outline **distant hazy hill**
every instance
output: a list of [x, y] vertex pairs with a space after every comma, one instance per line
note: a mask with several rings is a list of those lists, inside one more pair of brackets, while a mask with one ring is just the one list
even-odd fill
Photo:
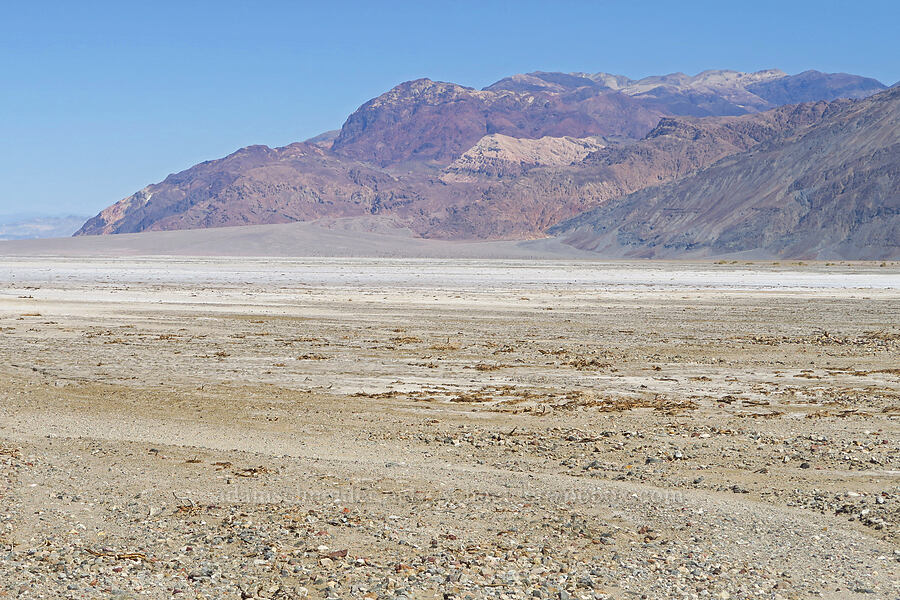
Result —
[[0, 240], [7, 240], [64, 237], [70, 236], [78, 230], [85, 221], [86, 217], [70, 215], [66, 216], [37, 216], [14, 215], [10, 216], [0, 216]]

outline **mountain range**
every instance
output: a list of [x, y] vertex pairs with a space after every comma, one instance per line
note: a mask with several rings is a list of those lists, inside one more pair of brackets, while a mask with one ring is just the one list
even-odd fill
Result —
[[[77, 236], [352, 218], [359, 222], [375, 218], [420, 237], [450, 240], [533, 239], [554, 235], [582, 249], [628, 256], [708, 255], [750, 251], [774, 255], [846, 254], [858, 257], [891, 255], [900, 244], [893, 220], [897, 197], [896, 91], [865, 77], [809, 71], [794, 76], [768, 69], [754, 73], [709, 70], [691, 77], [680, 73], [635, 80], [605, 73], [528, 73], [505, 78], [481, 90], [427, 79], [405, 82], [366, 103], [348, 117], [341, 130], [279, 148], [249, 145], [222, 159], [204, 162], [149, 186], [107, 208], [82, 226]], [[695, 219], [670, 217], [689, 205]], [[777, 226], [759, 215], [780, 214]], [[804, 241], [789, 243], [795, 229]]]

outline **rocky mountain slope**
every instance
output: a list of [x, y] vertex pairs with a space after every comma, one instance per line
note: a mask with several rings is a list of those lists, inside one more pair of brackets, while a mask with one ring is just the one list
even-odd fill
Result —
[[513, 76], [481, 90], [423, 79], [407, 82], [368, 102], [350, 116], [341, 130], [281, 148], [250, 146], [218, 160], [204, 162], [147, 187], [104, 210], [80, 229], [82, 235], [277, 223], [378, 215], [423, 237], [450, 239], [517, 239], [543, 237], [549, 227], [629, 193], [678, 178], [763, 142], [815, 124], [842, 103], [816, 102], [770, 108], [781, 101], [797, 97], [830, 99], [836, 95], [861, 96], [884, 86], [858, 76], [809, 72], [792, 77], [774, 70], [748, 74], [729, 71], [708, 71], [692, 77], [678, 74], [636, 80], [608, 74], [535, 73]]
[[646, 107], [629, 96], [615, 92], [596, 93], [590, 88], [579, 88], [558, 93], [521, 93], [503, 90], [477, 90], [454, 84], [421, 79], [402, 84], [363, 105], [348, 118], [332, 148], [338, 155], [372, 162], [383, 166], [410, 161], [434, 161], [445, 164], [452, 161], [486, 135], [497, 133], [519, 138], [611, 136], [640, 137], [650, 130], [665, 112], [655, 107]]
[[[735, 117], [696, 118], [682, 117], [665, 119], [641, 141], [611, 144], [570, 165], [532, 168], [519, 177], [496, 179], [490, 170], [477, 178], [469, 171], [470, 180], [443, 186], [441, 195], [426, 192], [414, 208], [429, 216], [412, 226], [419, 234], [428, 237], [471, 238], [515, 238], [540, 237], [552, 225], [631, 192], [677, 178], [713, 163], [721, 158], [747, 149], [765, 140], [814, 124], [835, 109], [828, 102], [785, 107], [766, 112]], [[444, 171], [457, 175], [453, 164]]]
[[551, 138], [528, 140], [489, 135], [443, 170], [399, 173], [338, 156], [310, 143], [298, 143], [282, 148], [248, 147], [220, 160], [205, 162], [150, 186], [107, 209], [83, 225], [82, 234], [116, 233], [273, 223], [368, 215], [390, 215], [401, 225], [424, 237], [451, 239], [501, 239], [542, 237], [546, 228], [618, 196], [683, 175], [774, 136], [817, 122], [832, 108], [827, 102], [787, 107], [739, 117], [694, 118], [684, 117], [666, 118], [642, 140], [610, 143], [599, 139]]
[[313, 220], [324, 216], [339, 217], [375, 213], [383, 202], [403, 202], [405, 192], [396, 178], [355, 161], [339, 158], [312, 143], [298, 143], [274, 149], [263, 146], [249, 146], [221, 159], [202, 163], [147, 187], [106, 209], [84, 224], [79, 234], [100, 234], [293, 222]]
[[549, 230], [565, 241], [582, 249], [623, 256], [662, 257], [743, 253], [759, 256], [881, 258], [900, 256], [900, 88], [895, 87], [866, 99], [838, 105], [815, 126], [755, 146], [748, 151], [733, 155], [689, 177], [659, 187], [648, 188], [563, 223]]
[[518, 138], [612, 136], [639, 138], [649, 132], [663, 115], [700, 116], [738, 115], [767, 110], [784, 104], [861, 97], [880, 91], [886, 87], [874, 80], [848, 74], [828, 74], [810, 71], [791, 77], [776, 69], [749, 73], [715, 70], [690, 76], [680, 73], [634, 80], [610, 74], [534, 73], [506, 78], [481, 90], [425, 79], [404, 83], [363, 105], [348, 118], [332, 149], [341, 155], [386, 165], [413, 160], [429, 160], [447, 164], [484, 136], [496, 133]]
[[624, 94], [650, 105], [657, 103], [661, 109], [670, 114], [702, 116], [731, 114], [735, 115], [769, 109], [779, 105], [842, 98], [862, 98], [882, 90], [886, 87], [876, 80], [842, 73], [830, 74], [811, 70], [795, 75], [788, 75], [776, 68], [752, 73], [723, 70], [708, 70], [693, 76], [677, 73], [634, 80], [623, 76], [604, 73], [554, 73], [538, 72], [516, 75], [501, 80], [484, 89], [492, 91], [506, 90], [527, 93], [545, 92], [562, 93], [580, 88], [592, 88], [598, 93], [613, 91]]

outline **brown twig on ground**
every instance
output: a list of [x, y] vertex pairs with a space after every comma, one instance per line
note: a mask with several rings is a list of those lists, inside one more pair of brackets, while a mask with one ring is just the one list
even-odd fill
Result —
[[185, 498], [180, 497], [172, 490], [172, 494], [180, 503], [181, 501], [182, 505], [190, 508], [194, 508], [195, 504], [189, 497], [183, 497]]
[[136, 552], [131, 552], [119, 553], [107, 551], [100, 551], [89, 548], [82, 548], [87, 553], [97, 557], [107, 557], [114, 558], [118, 560], [138, 560], [146, 562], [152, 562], [155, 560], [147, 557], [144, 553]]

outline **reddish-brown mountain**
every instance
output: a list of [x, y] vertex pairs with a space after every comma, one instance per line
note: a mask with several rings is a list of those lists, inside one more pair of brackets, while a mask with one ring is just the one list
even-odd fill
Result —
[[486, 135], [497, 133], [519, 138], [603, 136], [640, 137], [652, 128], [664, 112], [654, 108], [648, 108], [626, 95], [615, 92], [596, 94], [586, 87], [557, 94], [544, 92], [522, 94], [508, 91], [480, 91], [453, 84], [421, 79], [403, 84], [365, 104], [348, 118], [332, 148], [336, 154], [385, 166], [408, 161], [434, 161], [446, 164], [460, 155]]
[[[478, 160], [469, 151], [442, 171], [426, 170], [399, 173], [338, 156], [310, 143], [299, 143], [276, 149], [259, 146], [247, 147], [223, 159], [203, 163], [146, 188], [111, 207], [86, 223], [81, 234], [113, 233], [275, 223], [372, 214], [390, 214], [424, 238], [539, 238], [547, 227], [624, 194], [686, 174], [777, 135], [814, 123], [830, 110], [827, 102], [781, 108], [751, 115], [699, 119], [688, 117], [666, 118], [641, 141], [611, 142], [596, 139], [548, 138], [518, 142], [529, 149], [524, 160], [521, 149], [498, 150], [489, 162]], [[561, 147], [577, 146], [569, 161], [560, 163]]]
[[[800, 95], [829, 98], [839, 93], [857, 97], [883, 85], [857, 76], [808, 73], [790, 77], [777, 70], [748, 74], [729, 71], [708, 71], [692, 77], [680, 74], [634, 80], [607, 74], [536, 73], [513, 76], [481, 90], [423, 79], [404, 83], [360, 107], [339, 131], [281, 148], [250, 146], [221, 159], [205, 162], [149, 186], [101, 212], [82, 226], [81, 235], [308, 221], [325, 218], [383, 216], [421, 236], [448, 239], [540, 238], [553, 225], [626, 194], [688, 175], [725, 157], [816, 124], [847, 102], [816, 102], [758, 112], [776, 102]], [[732, 115], [699, 117], [678, 115]]]

